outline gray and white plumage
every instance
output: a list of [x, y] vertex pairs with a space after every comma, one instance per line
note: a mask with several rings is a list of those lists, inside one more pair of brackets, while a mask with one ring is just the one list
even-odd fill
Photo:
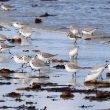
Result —
[[69, 36], [70, 40], [75, 40], [73, 39], [81, 38], [79, 34], [79, 29], [74, 28], [71, 26], [68, 33], [68, 38]]
[[7, 11], [11, 10], [14, 6], [12, 6], [8, 4], [1, 3], [0, 5], [3, 10]]
[[58, 54], [53, 54], [45, 52], [43, 52], [39, 51], [38, 53], [37, 51], [37, 58], [45, 62], [47, 62], [57, 55]]
[[65, 65], [65, 69], [69, 72], [74, 73], [78, 72], [81, 68], [82, 69], [81, 67], [77, 65], [72, 62], [70, 62]]
[[39, 71], [43, 68], [47, 66], [47, 64], [45, 64], [42, 60], [36, 59], [31, 59], [29, 63], [32, 69], [36, 70], [40, 70]]
[[88, 74], [85, 79], [85, 83], [86, 82], [90, 81], [95, 80], [100, 77], [101, 74], [104, 70], [106, 66], [107, 65], [102, 65], [100, 66], [99, 66], [92, 68], [90, 72], [92, 73], [90, 74]]
[[75, 58], [77, 58], [79, 46], [74, 46], [71, 50], [70, 48], [69, 55], [70, 59]]
[[25, 26], [19, 29], [19, 33], [26, 38], [31, 37], [31, 36], [33, 32], [32, 30]]

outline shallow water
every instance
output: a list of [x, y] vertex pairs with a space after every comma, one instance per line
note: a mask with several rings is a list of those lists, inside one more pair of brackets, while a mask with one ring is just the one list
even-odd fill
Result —
[[[24, 68], [23, 71], [28, 73], [20, 73], [21, 71], [22, 70], [18, 69], [21, 65], [16, 63], [11, 59], [12, 55], [18, 54], [34, 55], [34, 54], [31, 50], [35, 49], [39, 49], [45, 51], [56, 54], [58, 54], [57, 59], [60, 59], [69, 60], [68, 51], [74, 46], [74, 42], [69, 40], [65, 34], [63, 33], [54, 32], [46, 31], [45, 32], [44, 30], [33, 33], [32, 37], [33, 39], [30, 45], [28, 46], [15, 45], [15, 47], [9, 50], [13, 54], [9, 55], [7, 51], [7, 53], [3, 53], [0, 55], [4, 57], [5, 58], [1, 60], [0, 64], [0, 68], [7, 68], [13, 70], [18, 70], [18, 72], [11, 75], [12, 77], [16, 77], [20, 79], [12, 79], [8, 80], [4, 79], [1, 75], [1, 82], [11, 82], [11, 84], [9, 85], [4, 85], [0, 86], [0, 90], [1, 96], [0, 94], [1, 99], [5, 100], [5, 102], [1, 102], [1, 106], [5, 105], [8, 106], [16, 107], [23, 104], [26, 105], [26, 102], [31, 101], [36, 108], [41, 109], [43, 109], [46, 105], [48, 110], [55, 109], [57, 105], [61, 110], [69, 110], [73, 109], [78, 110], [82, 110], [81, 105], [91, 106], [85, 109], [90, 110], [92, 110], [109, 108], [109, 99], [108, 101], [104, 101], [100, 103], [100, 101], [92, 101], [92, 102], [83, 98], [87, 95], [86, 94], [74, 93], [75, 97], [71, 99], [65, 100], [61, 98], [60, 99], [61, 92], [57, 92], [37, 91], [28, 91], [30, 92], [22, 91], [17, 91], [16, 89], [20, 87], [28, 86], [33, 83], [31, 82], [45, 83], [50, 82], [54, 83], [58, 83], [59, 85], [63, 85], [71, 83], [75, 86], [72, 87], [83, 89], [87, 89], [92, 87], [86, 86], [84, 86], [84, 79], [88, 73], [89, 73], [90, 69], [86, 69], [82, 70], [77, 73], [77, 79], [76, 83], [72, 78], [72, 74], [63, 69], [56, 69], [52, 68], [52, 66], [57, 64], [53, 63], [52, 63], [49, 70], [48, 69], [43, 71], [42, 70], [42, 75], [49, 76], [49, 78], [29, 78], [29, 76], [36, 75], [38, 76], [38, 72], [33, 72], [28, 68]], [[94, 67], [100, 65], [105, 64], [105, 61], [110, 59], [109, 54], [109, 45], [99, 44], [90, 41], [90, 42], [82, 40], [78, 40], [77, 45], [79, 45], [80, 46], [77, 63], [79, 65], [82, 67]], [[20, 101], [15, 101], [15, 99], [7, 97], [3, 97], [3, 95], [5, 95], [10, 92], [18, 92], [24, 95], [20, 98], [24, 101], [18, 102]], [[15, 32], [14, 29], [10, 32], [11, 31], [1, 31], [0, 33], [9, 35], [11, 38], [10, 33], [13, 33], [13, 35], [16, 35], [16, 30]], [[106, 75], [105, 73], [109, 70], [106, 70], [103, 74], [103, 75], [104, 80], [108, 80], [110, 79], [106, 79]], [[22, 52], [22, 50], [26, 50], [27, 48], [30, 52]], [[110, 89], [108, 88], [104, 88], [109, 91]], [[29, 97], [28, 96], [28, 95], [33, 95]], [[51, 98], [46, 98], [49, 97]]]
[[[55, 0], [51, 1], [33, 0], [26, 0], [24, 1], [20, 0], [14, 1], [16, 0], [11, 0], [7, 3], [13, 4], [11, 5], [15, 6], [15, 10], [7, 12], [5, 11], [1, 11], [0, 9], [0, 19], [5, 20], [7, 21], [7, 17], [8, 17], [8, 22], [14, 20], [19, 20], [24, 22], [24, 21], [30, 24], [35, 27], [47, 28], [60, 29], [66, 28], [72, 25], [75, 27], [83, 28], [88, 27], [92, 27], [97, 29], [97, 31], [104, 33], [105, 33], [108, 35], [110, 34], [109, 29], [110, 31], [110, 20], [109, 22], [110, 14], [110, 4], [109, 0], [87, 0], [65, 0]], [[42, 16], [43, 22], [41, 25], [38, 25], [34, 24], [34, 19], [39, 16], [45, 13], [46, 12], [50, 14], [57, 15], [55, 16], [45, 17], [43, 18]], [[31, 6], [34, 5], [36, 4], [39, 6], [33, 7]]]
[[[28, 72], [23, 74], [19, 68], [21, 65], [14, 62], [11, 56], [17, 54], [36, 55], [30, 50], [38, 49], [59, 55], [54, 58], [66, 60], [69, 60], [68, 52], [74, 45], [74, 41], [69, 40], [66, 34], [62, 32], [56, 32], [44, 30], [39, 30], [31, 35], [33, 40], [28, 40], [24, 39], [22, 44], [15, 44], [7, 43], [11, 45], [15, 45], [15, 47], [10, 49], [11, 55], [6, 52], [0, 54], [0, 69], [5, 68], [19, 71], [16, 73], [10, 75], [13, 77], [17, 77], [20, 79], [9, 79], [11, 80], [6, 79], [2, 76], [0, 76], [0, 82], [11, 82], [11, 85], [0, 85], [0, 99], [6, 101], [0, 103], [0, 107], [4, 105], [9, 106], [16, 107], [20, 105], [26, 105], [26, 102], [31, 101], [36, 108], [43, 109], [46, 105], [48, 110], [54, 110], [58, 105], [58, 109], [63, 110], [69, 110], [73, 109], [78, 110], [82, 110], [81, 105], [90, 106], [84, 109], [91, 110], [105, 109], [109, 108], [109, 100], [103, 101], [102, 102], [98, 101], [92, 101], [86, 100], [83, 98], [89, 94], [74, 93], [75, 97], [71, 99], [65, 100], [60, 98], [61, 92], [34, 91], [28, 91], [30, 92], [22, 91], [15, 90], [20, 87], [29, 86], [33, 82], [46, 83], [48, 82], [57, 83], [60, 85], [71, 83], [77, 88], [82, 89], [94, 88], [95, 87], [84, 86], [84, 79], [90, 71], [90, 69], [83, 69], [77, 73], [77, 79], [75, 83], [72, 78], [72, 74], [63, 69], [58, 69], [52, 68], [56, 63], [51, 63], [50, 69], [42, 70], [42, 75], [50, 76], [47, 78], [29, 78], [29, 76], [36, 75], [38, 76], [38, 72], [32, 72], [30, 68], [23, 68], [24, 72]], [[109, 35], [110, 24], [109, 19], [110, 15], [109, 10], [110, 5], [109, 0], [91, 0], [93, 1], [87, 0], [67, 0], [69, 1], [63, 0], [46, 1], [34, 0], [23, 0], [25, 1], [20, 0], [14, 1], [16, 0], [11, 0], [7, 3], [10, 3], [16, 7], [16, 10], [11, 11], [7, 12], [7, 11], [0, 10], [0, 22], [7, 25], [7, 23], [9, 23], [13, 20], [18, 20], [29, 23], [31, 27], [39, 27], [45, 29], [57, 29], [63, 30], [60, 28], [65, 28], [71, 25], [81, 28], [86, 27], [95, 27], [99, 33], [103, 33]], [[77, 43], [80, 47], [77, 61], [76, 61], [79, 66], [84, 67], [93, 67], [104, 64], [106, 60], [110, 60], [110, 44], [101, 44], [96, 42], [83, 40], [84, 39], [79, 39]], [[34, 23], [34, 19], [38, 16], [47, 12], [58, 16], [43, 18], [43, 23], [38, 25]], [[12, 98], [2, 96], [10, 92], [18, 92], [22, 94], [21, 99], [24, 101], [19, 102]], [[9, 36], [11, 38], [17, 35], [17, 31], [8, 25], [8, 27], [12, 31], [0, 31], [0, 34], [4, 34]], [[106, 69], [103, 73], [104, 80], [110, 80], [109, 78], [106, 78], [106, 73], [108, 70]], [[101, 90], [106, 90], [110, 91], [110, 88], [101, 88]], [[36, 4], [35, 3], [39, 5], [36, 7], [32, 7], [32, 4]], [[23, 52], [23, 50], [29, 50], [29, 52]], [[12, 108], [11, 108], [7, 110], [12, 110]], [[51, 98], [46, 98], [49, 96]], [[109, 38], [104, 39], [108, 40]]]

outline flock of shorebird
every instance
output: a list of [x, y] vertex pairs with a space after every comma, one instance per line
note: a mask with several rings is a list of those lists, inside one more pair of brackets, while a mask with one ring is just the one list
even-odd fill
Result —
[[[91, 39], [93, 35], [96, 30], [97, 29], [93, 29], [91, 28], [90, 30], [90, 28], [82, 30], [81, 31], [75, 28], [74, 29], [71, 25], [68, 36], [70, 39], [75, 41], [76, 44], [76, 40], [79, 38], [87, 39]], [[106, 61], [104, 65], [96, 66], [98, 67], [93, 67], [90, 72], [92, 74], [88, 74], [85, 78], [85, 82], [87, 82], [95, 80], [98, 78], [104, 79], [102, 78], [102, 74], [101, 73], [105, 70], [103, 69], [108, 68], [110, 72], [110, 64], [106, 64], [108, 63]], [[76, 72], [77, 72], [82, 69], [84, 69], [84, 68], [79, 66], [74, 63], [75, 62], [70, 61], [69, 63], [65, 65], [65, 69], [69, 72], [74, 73], [74, 74], [76, 78]], [[69, 51], [69, 55], [70, 59], [74, 58], [72, 59], [77, 59], [78, 52], [79, 46], [77, 46], [76, 45]]]
[[[26, 67], [28, 63], [32, 69], [37, 70], [38, 70], [40, 74], [40, 71], [40, 70], [46, 66], [49, 66], [50, 64], [51, 59], [57, 55], [58, 54], [53, 54], [45, 52], [43, 52], [39, 50], [37, 51], [36, 52], [36, 56], [32, 58], [31, 56], [25, 55], [13, 55], [13, 58], [16, 63], [22, 64], [22, 68], [23, 68], [25, 64]], [[76, 29], [71, 26], [68, 33], [68, 37], [76, 42], [78, 38], [89, 39], [91, 39], [92, 38], [94, 33], [97, 30], [95, 29], [87, 28], [80, 31], [79, 29]], [[100, 77], [101, 77], [101, 74], [105, 68], [108, 68], [110, 71], [110, 65], [105, 63], [105, 65], [98, 66], [91, 69], [91, 74], [87, 75], [85, 79], [85, 83], [86, 82], [90, 81], [95, 80]], [[12, 22], [12, 26], [16, 28], [21, 36], [22, 37], [26, 39], [31, 38], [33, 31], [31, 31], [31, 30], [27, 28], [27, 26], [19, 22]], [[77, 78], [76, 77], [76, 73], [80, 70], [84, 68], [77, 65], [71, 60], [71, 61], [65, 64], [65, 69], [69, 72], [73, 73], [73, 77]], [[11, 46], [5, 43], [5, 41], [10, 41], [10, 40], [6, 35], [0, 34], [0, 42], [1, 40], [0, 47], [0, 51], [3, 52], [3, 51], [13, 47], [14, 46]], [[75, 46], [69, 51], [69, 55], [70, 59], [75, 59], [77, 60], [79, 46]], [[14, 7], [12, 6], [1, 3], [0, 5], [3, 10], [10, 10]]]

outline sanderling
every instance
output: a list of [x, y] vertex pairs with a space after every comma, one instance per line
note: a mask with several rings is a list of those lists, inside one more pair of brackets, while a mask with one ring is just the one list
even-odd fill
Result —
[[8, 11], [12, 9], [14, 7], [8, 4], [1, 3], [0, 5], [2, 9]]
[[38, 53], [37, 51], [37, 58], [47, 63], [54, 57], [58, 54], [53, 54], [45, 52], [43, 52], [39, 51]]
[[23, 28], [25, 25], [22, 23], [15, 21], [16, 22], [12, 22], [12, 26], [13, 26], [18, 29]]
[[75, 79], [76, 77], [76, 72], [77, 72], [81, 69], [83, 68], [79, 66], [72, 62], [70, 62], [65, 65], [65, 69], [69, 72], [73, 73], [73, 78], [75, 74]]
[[34, 31], [30, 31], [32, 30], [28, 28], [24, 26], [24, 28], [23, 26], [20, 30], [19, 28], [19, 33], [26, 38], [31, 37], [31, 36], [33, 32]]
[[49, 65], [45, 64], [42, 60], [36, 59], [31, 59], [29, 63], [32, 69], [37, 70], [39, 71], [39, 74], [41, 69]]
[[93, 34], [96, 30], [97, 29], [90, 28], [86, 28], [82, 30], [82, 34], [85, 35], [93, 35]]
[[69, 55], [70, 59], [75, 58], [73, 59], [77, 59], [78, 52], [79, 46], [75, 46], [69, 51]]
[[71, 27], [70, 28], [68, 35], [70, 39], [71, 40], [75, 40], [75, 42], [76, 44], [76, 40], [79, 38], [81, 38], [79, 34], [79, 29], [78, 29]]
[[24, 64], [28, 64], [31, 59], [30, 56], [22, 55], [23, 56], [17, 55], [15, 55], [11, 58], [14, 58], [14, 61], [19, 64], [22, 64], [22, 69], [24, 65]]
[[102, 65], [91, 69], [91, 74], [88, 74], [85, 79], [85, 83], [86, 82], [90, 81], [95, 80], [100, 77], [101, 77], [102, 80], [101, 72], [102, 73], [106, 67], [106, 65]]

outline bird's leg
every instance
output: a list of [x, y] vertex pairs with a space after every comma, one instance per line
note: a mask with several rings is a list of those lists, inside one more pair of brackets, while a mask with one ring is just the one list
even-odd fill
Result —
[[50, 64], [50, 60], [49, 59], [48, 64]]
[[40, 75], [40, 69], [38, 70], [39, 72], [39, 77]]
[[23, 65], [22, 63], [22, 67], [23, 69]]
[[77, 53], [74, 57], [75, 61], [76, 60], [78, 55]]
[[78, 44], [77, 43], [77, 38], [75, 38], [74, 45]]
[[23, 63], [20, 68], [19, 69], [23, 68]]
[[23, 70], [22, 68], [22, 72], [23, 74]]
[[34, 69], [31, 68], [31, 73]]
[[11, 54], [10, 50], [9, 49], [9, 54]]
[[73, 72], [72, 77], [74, 80], [74, 74]]
[[103, 80], [102, 74], [100, 74], [100, 79]]
[[76, 77], [76, 72], [74, 73], [75, 75], [75, 79]]

